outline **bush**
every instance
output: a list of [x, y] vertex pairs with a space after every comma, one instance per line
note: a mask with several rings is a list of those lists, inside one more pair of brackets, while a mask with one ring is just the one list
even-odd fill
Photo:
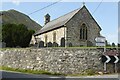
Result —
[[33, 30], [28, 30], [26, 26], [22, 24], [16, 25], [18, 24], [6, 24], [2, 26], [2, 42], [5, 42], [6, 43], [6, 47], [18, 47], [16, 46], [23, 47], [28, 47], [31, 39], [32, 35], [34, 32]]
[[88, 75], [94, 75], [95, 74], [95, 70], [89, 69], [85, 71], [85, 74]]

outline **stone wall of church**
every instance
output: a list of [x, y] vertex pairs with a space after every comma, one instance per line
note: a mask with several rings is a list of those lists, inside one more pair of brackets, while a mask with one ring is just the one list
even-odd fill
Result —
[[[100, 32], [100, 30], [98, 26], [91, 16], [86, 9], [87, 8], [81, 8], [83, 9], [79, 11], [66, 25], [67, 27], [67, 36], [66, 34], [67, 38], [67, 43], [66, 43], [68, 47], [71, 42], [73, 46], [79, 46], [83, 45], [86, 46], [92, 42], [93, 46], [95, 45], [95, 38], [99, 36]], [[88, 40], [80, 40], [80, 31], [81, 25], [84, 23], [86, 25], [88, 34], [87, 37], [88, 35]]]
[[103, 71], [103, 65], [100, 58], [101, 58], [102, 52], [96, 49], [89, 49], [71, 48], [48, 48], [32, 49], [28, 48], [24, 49], [24, 48], [22, 49], [0, 49], [0, 65], [13, 68], [23, 69], [40, 70], [46, 70], [46, 71], [66, 74], [82, 74], [87, 71], [89, 70], [93, 72]]
[[56, 35], [56, 42], [58, 45], [59, 47], [61, 44], [61, 39], [65, 37], [66, 37], [66, 29], [67, 28], [64, 27], [54, 30], [51, 31], [37, 36], [35, 37], [40, 39], [39, 40], [44, 42], [44, 46], [46, 46], [45, 41], [45, 37], [47, 34], [47, 43], [53, 43], [53, 34], [55, 31]]

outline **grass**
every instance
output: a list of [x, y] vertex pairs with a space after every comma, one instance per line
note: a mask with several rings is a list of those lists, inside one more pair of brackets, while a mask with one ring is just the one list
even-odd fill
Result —
[[[106, 48], [110, 49], [109, 48], [113, 49], [116, 48], [120, 48], [120, 47], [115, 46], [117, 47], [97, 47], [95, 46], [91, 47], [87, 47], [81, 46], [83, 47], [45, 47], [46, 49], [49, 48], [69, 48], [73, 49], [71, 48], [76, 49], [74, 48], [79, 49], [94, 49], [105, 48], [108, 49]], [[3, 49], [4, 50], [8, 49], [12, 50], [17, 49], [33, 49], [29, 47], [26, 48], [0, 48], [0, 50]], [[37, 48], [35, 49], [39, 49], [41, 48]]]
[[19, 72], [32, 74], [40, 74], [53, 75], [57, 75], [55, 76], [62, 75], [66, 75], [64, 74], [57, 73], [47, 72], [49, 71], [36, 70], [24, 69], [13, 68], [2, 66], [1, 68], [0, 66], [0, 70], [4, 70], [11, 71]]
[[78, 49], [99, 49], [104, 48], [109, 49], [120, 48], [120, 47], [47, 47], [50, 48], [65, 48]]
[[80, 74], [69, 74], [66, 76], [88, 76], [97, 75], [99, 74], [94, 71], [96, 70], [88, 69], [86, 71]]
[[4, 70], [11, 71], [19, 72], [33, 74], [43, 74], [48, 75], [61, 76], [59, 75], [66, 76], [87, 76], [98, 75], [98, 74], [94, 72], [96, 71], [89, 69], [84, 72], [85, 73], [79, 74], [69, 74], [55, 73], [49, 72], [47, 71], [37, 70], [23, 69], [13, 68], [2, 66], [1, 68], [0, 66], [0, 70]]

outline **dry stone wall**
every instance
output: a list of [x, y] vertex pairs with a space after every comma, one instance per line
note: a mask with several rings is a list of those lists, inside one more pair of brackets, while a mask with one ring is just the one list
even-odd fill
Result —
[[9, 67], [23, 69], [40, 70], [46, 70], [46, 71], [66, 74], [80, 74], [84, 72], [89, 69], [97, 71], [102, 71], [103, 69], [103, 65], [101, 63], [100, 57], [102, 54], [102, 52], [96, 49], [88, 49], [70, 48], [49, 48], [33, 49], [28, 48], [30, 49], [25, 48], [27, 49], [0, 49], [0, 58], [1, 60], [0, 65]]

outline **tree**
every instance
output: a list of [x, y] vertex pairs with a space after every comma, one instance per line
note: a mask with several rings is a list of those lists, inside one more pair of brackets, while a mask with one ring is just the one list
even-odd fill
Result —
[[106, 47], [111, 47], [110, 42], [109, 44], [107, 40], [105, 41]]
[[115, 43], [112, 43], [112, 47], [115, 47], [116, 46]]
[[120, 43], [118, 43], [118, 47], [120, 47]]
[[28, 30], [26, 26], [22, 24], [17, 25], [15, 24], [5, 24], [4, 26], [3, 24], [2, 33], [2, 41], [6, 43], [6, 47], [18, 47], [16, 46], [24, 47], [28, 47], [29, 45], [29, 43], [31, 39], [32, 35], [34, 32], [33, 30]]

